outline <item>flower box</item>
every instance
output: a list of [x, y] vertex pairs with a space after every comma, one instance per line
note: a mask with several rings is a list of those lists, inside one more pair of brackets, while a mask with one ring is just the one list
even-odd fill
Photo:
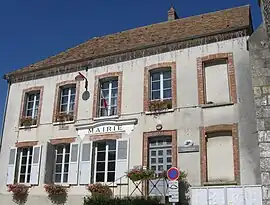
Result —
[[74, 120], [74, 116], [73, 113], [57, 113], [55, 116], [55, 120], [56, 122], [60, 122], [73, 121]]
[[112, 191], [108, 185], [103, 185], [99, 183], [95, 183], [97, 184], [91, 184], [87, 186], [87, 189], [90, 193], [91, 191], [92, 196], [97, 196], [101, 195], [105, 197], [112, 197], [113, 194]]
[[131, 180], [135, 182], [135, 181], [146, 180], [150, 180], [155, 178], [155, 172], [153, 170], [140, 168], [135, 168], [131, 170], [127, 173], [127, 177]]
[[155, 112], [164, 111], [170, 109], [172, 109], [172, 100], [170, 99], [166, 100], [154, 100], [149, 102], [149, 107], [148, 107], [150, 112]]
[[36, 118], [28, 117], [22, 117], [20, 120], [20, 126], [30, 126], [38, 124], [37, 123], [37, 119]]
[[59, 185], [51, 184], [44, 186], [45, 190], [47, 193], [49, 198], [53, 204], [65, 204], [67, 200], [67, 188], [63, 186]]
[[29, 192], [29, 187], [25, 186], [27, 185], [21, 184], [11, 184], [13, 185], [8, 185], [8, 192], [12, 192], [13, 201], [17, 204], [19, 205], [24, 204], [26, 203]]

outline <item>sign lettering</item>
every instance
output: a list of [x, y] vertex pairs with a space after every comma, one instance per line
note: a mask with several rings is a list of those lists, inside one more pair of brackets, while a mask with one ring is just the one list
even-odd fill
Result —
[[122, 126], [120, 125], [103, 125], [105, 126], [100, 126], [92, 128], [91, 127], [88, 131], [88, 134], [94, 134], [109, 133], [118, 132], [122, 132], [124, 131]]

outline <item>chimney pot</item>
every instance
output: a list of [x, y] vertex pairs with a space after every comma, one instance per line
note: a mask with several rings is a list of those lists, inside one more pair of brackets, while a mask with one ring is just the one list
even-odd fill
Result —
[[172, 5], [168, 12], [168, 21], [170, 21], [178, 19], [178, 16], [174, 7]]

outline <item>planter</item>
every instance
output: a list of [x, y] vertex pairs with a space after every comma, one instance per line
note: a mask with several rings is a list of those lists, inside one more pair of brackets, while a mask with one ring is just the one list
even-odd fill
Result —
[[53, 204], [58, 204], [56, 205], [65, 204], [67, 200], [67, 189], [64, 187], [60, 185], [50, 184], [51, 185], [46, 185], [44, 186], [46, 193], [47, 191], [48, 197]]
[[29, 187], [25, 186], [27, 185], [19, 184], [14, 184], [12, 185], [8, 185], [8, 192], [12, 192], [12, 197], [14, 202], [19, 205], [22, 205], [26, 203], [29, 192]]
[[149, 107], [148, 107], [150, 112], [155, 112], [164, 111], [170, 109], [172, 109], [172, 101], [171, 99], [169, 100], [154, 100], [149, 102]]
[[20, 126], [30, 126], [38, 124], [37, 123], [37, 119], [30, 117], [22, 117], [20, 120]]
[[90, 193], [91, 191], [92, 196], [98, 196], [100, 195], [106, 197], [110, 197], [108, 198], [112, 197], [113, 194], [112, 191], [109, 186], [100, 184], [101, 183], [97, 183], [95, 184], [91, 184], [87, 186], [87, 189]]
[[131, 170], [127, 173], [127, 177], [134, 182], [142, 180], [150, 180], [155, 178], [155, 172], [153, 170], [140, 168], [136, 168]]
[[73, 121], [74, 119], [74, 115], [70, 113], [66, 114], [68, 113], [57, 113], [55, 116], [55, 120], [56, 122], [60, 122]]

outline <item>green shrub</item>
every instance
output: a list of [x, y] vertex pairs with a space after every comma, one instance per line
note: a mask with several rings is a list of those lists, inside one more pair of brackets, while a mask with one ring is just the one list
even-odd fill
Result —
[[110, 198], [105, 196], [97, 195], [96, 196], [90, 197], [85, 197], [84, 200], [84, 205], [159, 205], [160, 203], [158, 199], [154, 198], [149, 198], [147, 199], [139, 197], [125, 198]]

